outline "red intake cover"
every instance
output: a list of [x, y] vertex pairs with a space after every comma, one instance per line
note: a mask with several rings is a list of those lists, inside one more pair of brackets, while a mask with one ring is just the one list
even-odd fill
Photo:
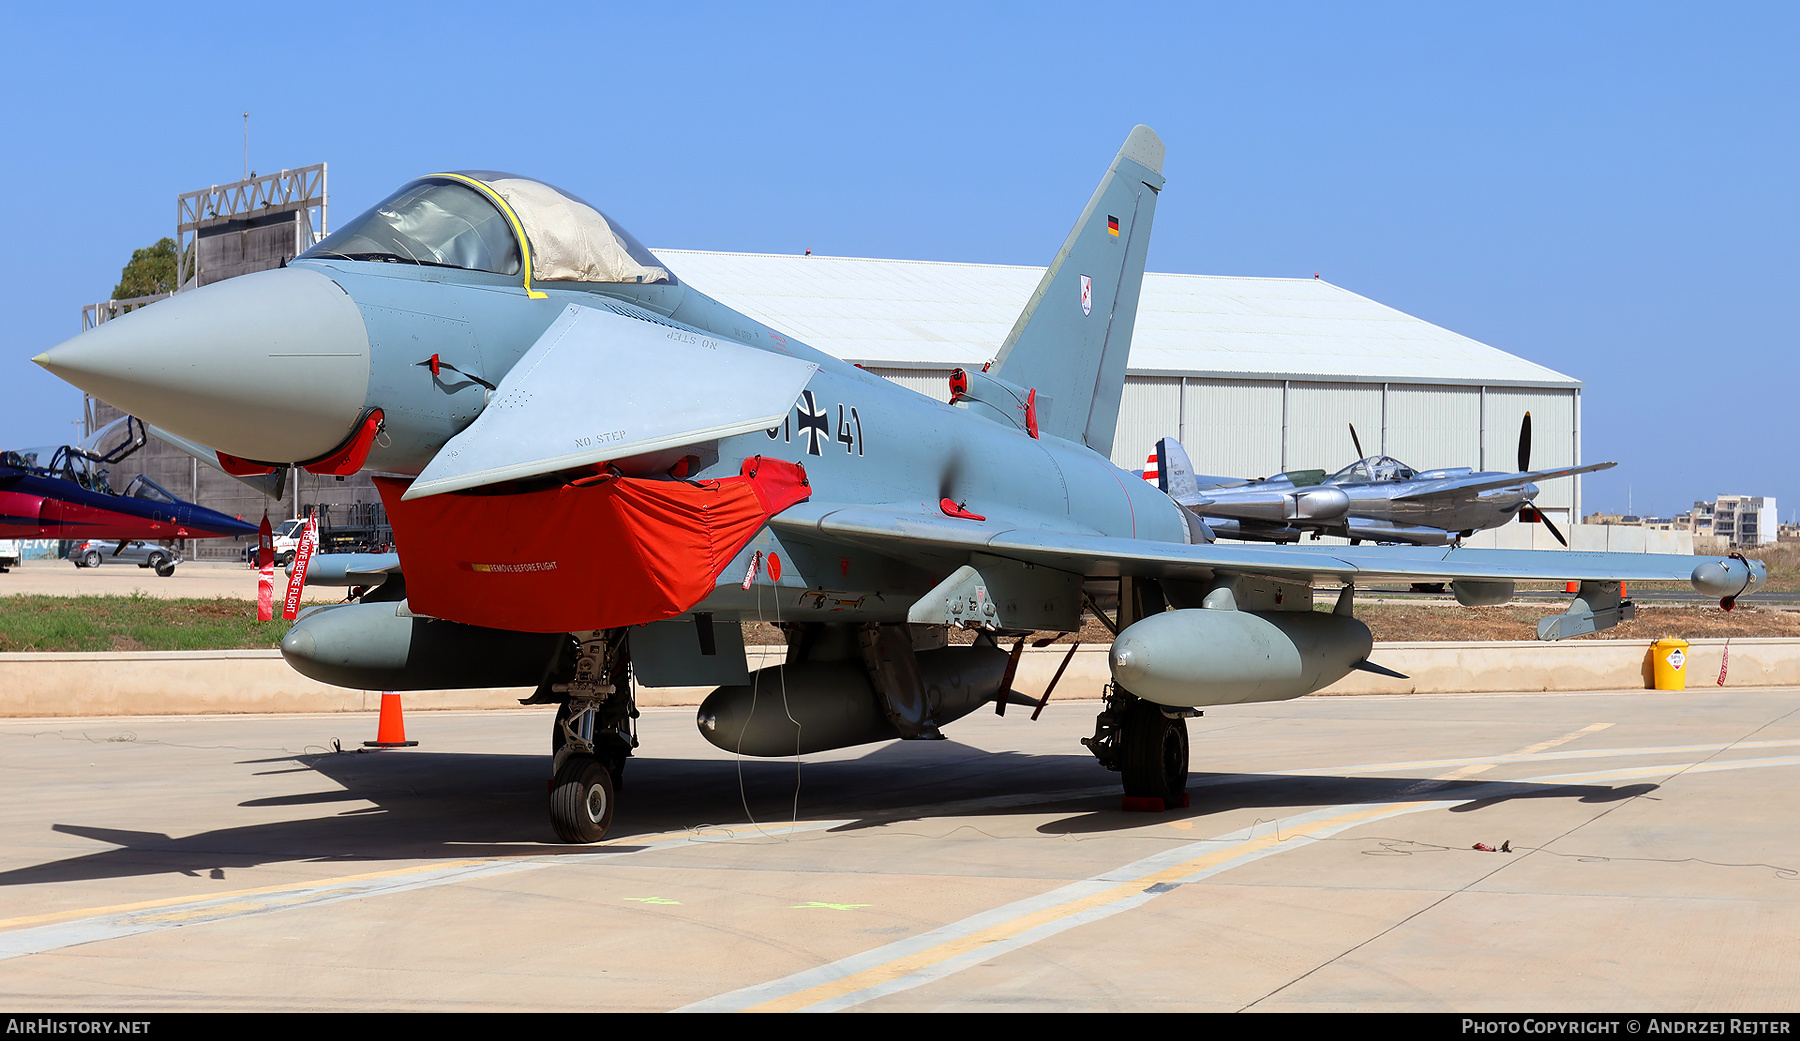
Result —
[[679, 615], [710, 595], [720, 575], [772, 516], [811, 495], [803, 468], [796, 464], [756, 456], [745, 461], [738, 477], [696, 482], [606, 476], [537, 491], [498, 493], [487, 490], [449, 493], [408, 501], [401, 498], [411, 481], [379, 477], [374, 479], [393, 525], [411, 608], [420, 614], [482, 626], [533, 632], [573, 632], [647, 623]]

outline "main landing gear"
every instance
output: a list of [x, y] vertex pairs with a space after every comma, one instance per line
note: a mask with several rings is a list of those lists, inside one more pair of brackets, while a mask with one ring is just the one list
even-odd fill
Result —
[[559, 840], [570, 843], [592, 843], [604, 839], [610, 827], [625, 762], [637, 744], [633, 723], [639, 713], [634, 703], [625, 628], [576, 634], [579, 644], [571, 681], [549, 685], [550, 696], [562, 698], [552, 734], [553, 759], [549, 801], [550, 820]]
[[1097, 715], [1095, 735], [1081, 739], [1104, 767], [1122, 774], [1126, 808], [1157, 810], [1178, 808], [1187, 805], [1187, 779], [1189, 768], [1189, 743], [1185, 718], [1201, 714], [1197, 710], [1168, 708], [1140, 698], [1114, 684], [1106, 689], [1103, 711]]
[[[1166, 707], [1138, 697], [1116, 683], [1105, 686], [1103, 709], [1097, 716], [1094, 735], [1081, 741], [1103, 766], [1122, 775], [1125, 809], [1162, 811], [1188, 805], [1189, 744], [1186, 719], [1203, 714], [1198, 709]], [[1161, 613], [1168, 607], [1159, 583], [1152, 579], [1124, 577], [1119, 580], [1117, 619], [1109, 619], [1090, 597], [1088, 607], [1115, 636], [1136, 621]]]

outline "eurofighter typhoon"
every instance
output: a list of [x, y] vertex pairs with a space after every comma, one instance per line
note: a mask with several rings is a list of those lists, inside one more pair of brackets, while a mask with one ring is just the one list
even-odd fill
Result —
[[[221, 454], [241, 473], [294, 464], [332, 472], [373, 470], [395, 530], [399, 567], [357, 602], [311, 610], [282, 641], [292, 667], [330, 684], [384, 690], [519, 686], [556, 709], [549, 818], [565, 842], [599, 841], [613, 820], [615, 783], [635, 748], [633, 684], [715, 686], [698, 711], [699, 730], [719, 748], [779, 757], [884, 740], [928, 740], [977, 707], [1024, 699], [1008, 688], [1024, 637], [1077, 630], [1091, 608], [1114, 630], [1110, 685], [1087, 747], [1140, 799], [1180, 800], [1189, 770], [1186, 719], [1208, 706], [1296, 698], [1368, 665], [1371, 633], [1350, 611], [1355, 581], [1393, 578], [1452, 582], [1468, 602], [1500, 602], [1518, 579], [1579, 580], [1580, 594], [1540, 630], [1549, 639], [1607, 627], [1630, 613], [1619, 580], [1688, 579], [1711, 596], [1737, 596], [1763, 581], [1760, 563], [1691, 557], [1405, 548], [1265, 547], [1206, 545], [1188, 513], [1164, 492], [1109, 462], [1153, 216], [1164, 184], [1162, 141], [1145, 126], [1133, 129], [989, 367], [960, 374], [948, 403], [931, 399], [809, 347], [696, 291], [607, 215], [566, 191], [527, 177], [491, 172], [438, 173], [412, 181], [284, 268], [211, 284], [113, 320], [38, 357], [46, 368], [119, 407]], [[738, 622], [777, 620], [787, 635], [786, 663], [750, 673]], [[1313, 611], [1314, 583], [1341, 585], [1334, 610]], [[950, 645], [949, 626], [978, 630], [974, 644]]]

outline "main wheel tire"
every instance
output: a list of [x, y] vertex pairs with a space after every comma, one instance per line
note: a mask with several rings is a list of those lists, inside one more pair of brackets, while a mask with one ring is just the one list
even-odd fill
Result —
[[99, 552], [90, 550], [82, 558], [82, 566], [90, 568], [96, 568], [102, 565], [102, 557]]
[[559, 840], [570, 843], [591, 843], [601, 841], [609, 830], [614, 808], [614, 791], [612, 773], [598, 758], [590, 755], [572, 755], [566, 759], [553, 780], [549, 802], [551, 822]]
[[165, 560], [159, 563], [155, 567], [155, 573], [160, 577], [170, 577], [174, 573], [175, 567], [174, 563]]
[[1121, 772], [1126, 796], [1162, 798], [1167, 804], [1178, 804], [1186, 789], [1189, 766], [1189, 743], [1185, 718], [1167, 718], [1157, 704], [1140, 699], [1131, 705], [1123, 721], [1121, 747]]

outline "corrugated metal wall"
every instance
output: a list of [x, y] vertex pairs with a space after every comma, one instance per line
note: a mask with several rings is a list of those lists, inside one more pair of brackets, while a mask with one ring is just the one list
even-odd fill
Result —
[[[1188, 378], [1184, 379], [1184, 410], [1181, 439], [1198, 473], [1221, 476], [1263, 477], [1280, 472], [1283, 392], [1282, 381]], [[1140, 460], [1149, 449], [1148, 443], [1138, 455]]]
[[1460, 466], [1481, 467], [1481, 423], [1482, 393], [1480, 387], [1389, 384], [1384, 454], [1400, 459], [1420, 470]]
[[1123, 390], [1119, 417], [1114, 436], [1112, 458], [1118, 466], [1133, 470], [1143, 469], [1147, 456], [1158, 439], [1173, 435], [1181, 429], [1182, 397], [1181, 379], [1174, 377], [1128, 377]]
[[[1488, 469], [1510, 470], [1516, 467], [1520, 424], [1526, 410], [1532, 413], [1533, 439], [1529, 463], [1535, 469], [1573, 465], [1577, 462], [1578, 434], [1576, 423], [1575, 392], [1554, 389], [1490, 387], [1486, 390], [1486, 457]], [[1540, 484], [1541, 493], [1534, 502], [1550, 511], [1570, 509], [1573, 500], [1574, 480], [1564, 478]]]
[[1288, 386], [1285, 469], [1322, 469], [1333, 473], [1359, 458], [1348, 427], [1353, 423], [1366, 453], [1379, 453], [1383, 410], [1383, 386], [1379, 384], [1353, 383], [1319, 383], [1294, 381]]
[[[1366, 453], [1391, 455], [1419, 469], [1464, 466], [1505, 472], [1515, 467], [1520, 420], [1527, 409], [1533, 414], [1532, 466], [1539, 469], [1576, 463], [1579, 443], [1577, 392], [1571, 389], [1230, 379], [1128, 375], [1112, 455], [1115, 465], [1140, 470], [1158, 438], [1175, 435], [1185, 445], [1198, 473], [1261, 478], [1289, 469], [1340, 469], [1356, 458], [1347, 426], [1353, 422]], [[872, 368], [868, 370], [940, 401], [947, 397], [948, 369]], [[1544, 483], [1537, 501], [1560, 521], [1572, 517], [1574, 481], [1563, 479]]]

